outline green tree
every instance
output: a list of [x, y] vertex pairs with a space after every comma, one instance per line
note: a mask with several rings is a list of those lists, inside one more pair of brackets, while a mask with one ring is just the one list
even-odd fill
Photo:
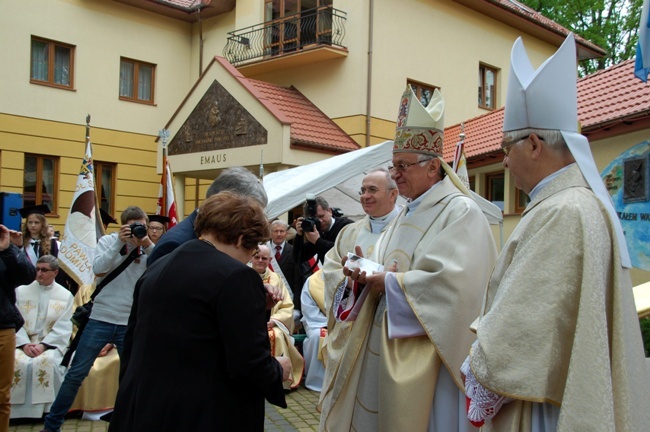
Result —
[[592, 73], [633, 57], [638, 37], [638, 30], [643, 0], [519, 0], [523, 3], [566, 28], [601, 47], [607, 51], [605, 57], [580, 62], [579, 72], [581, 76]]

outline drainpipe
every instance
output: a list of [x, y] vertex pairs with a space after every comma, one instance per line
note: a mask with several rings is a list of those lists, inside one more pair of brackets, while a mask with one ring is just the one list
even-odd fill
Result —
[[196, 8], [197, 20], [199, 28], [199, 78], [202, 74], [203, 70], [203, 59], [204, 43], [202, 30], [201, 9], [202, 8]]
[[372, 81], [372, 67], [373, 45], [374, 0], [369, 0], [369, 21], [368, 44], [368, 55], [367, 78], [367, 90], [366, 113], [366, 147], [370, 147], [371, 119], [371, 103]]

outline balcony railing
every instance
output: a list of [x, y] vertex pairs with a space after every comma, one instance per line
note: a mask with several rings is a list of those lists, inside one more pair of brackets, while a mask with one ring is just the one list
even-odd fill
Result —
[[268, 58], [324, 46], [333, 46], [345, 48], [342, 44], [345, 33], [344, 26], [347, 14], [330, 6], [326, 6], [307, 10], [297, 14], [230, 32], [222, 54], [232, 65], [238, 65], [250, 60]]

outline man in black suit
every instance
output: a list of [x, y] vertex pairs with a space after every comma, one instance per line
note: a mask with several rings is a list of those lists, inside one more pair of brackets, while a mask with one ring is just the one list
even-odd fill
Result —
[[[249, 196], [259, 202], [265, 208], [269, 200], [262, 184], [254, 174], [242, 167], [232, 167], [223, 171], [214, 181], [208, 189], [206, 194], [206, 198], [216, 194], [222, 191], [228, 191], [245, 196]], [[189, 216], [166, 233], [156, 245], [154, 249], [149, 256], [146, 264], [150, 266], [159, 258], [171, 252], [184, 243], [197, 237], [194, 231], [194, 225], [197, 215], [197, 210], [195, 210]]]
[[[353, 223], [353, 220], [343, 217], [333, 217], [331, 208], [326, 200], [320, 196], [315, 197], [315, 216], [319, 221], [318, 226], [315, 226], [311, 232], [303, 232], [302, 225], [303, 218], [298, 218], [296, 222], [296, 236], [294, 240], [294, 247], [293, 254], [294, 260], [298, 265], [298, 276], [296, 280], [299, 284], [296, 288], [297, 291], [301, 291], [305, 280], [315, 271], [317, 264], [322, 266], [326, 254], [333, 246], [338, 234], [344, 226]], [[306, 202], [303, 209], [303, 213], [308, 217], [310, 212], [309, 207], [309, 202]], [[310, 260], [316, 256], [316, 260]]]
[[294, 307], [299, 310], [300, 300], [298, 297], [296, 307], [296, 294], [295, 290], [297, 287], [295, 278], [296, 276], [296, 265], [293, 256], [293, 246], [286, 241], [288, 229], [288, 224], [282, 220], [276, 219], [271, 222], [271, 240], [268, 244], [271, 254], [273, 271], [281, 277], [287, 285], [287, 287], [293, 294]]

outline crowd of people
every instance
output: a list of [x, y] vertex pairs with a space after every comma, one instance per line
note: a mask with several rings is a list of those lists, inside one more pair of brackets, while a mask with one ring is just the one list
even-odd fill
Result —
[[[408, 85], [400, 100], [391, 166], [368, 170], [358, 190], [365, 217], [355, 222], [336, 213], [322, 196], [307, 199], [302, 216], [293, 221], [266, 220], [267, 194], [255, 175], [240, 166], [224, 170], [208, 189], [204, 203], [168, 233], [165, 219], [131, 205], [122, 212], [119, 231], [100, 237], [92, 266], [97, 280], [88, 323], [73, 336], [74, 286], [64, 279], [56, 257], [57, 244], [48, 230], [45, 207], [22, 209], [26, 229], [21, 233], [0, 227], [0, 432], [5, 432], [9, 417], [44, 417], [44, 432], [58, 432], [96, 358], [114, 347], [120, 358], [119, 382], [108, 431], [264, 430], [264, 401], [286, 408], [285, 393], [301, 384], [319, 393], [320, 431], [576, 431], [644, 431], [650, 424], [650, 411], [644, 396], [650, 385], [631, 287], [629, 258], [620, 223], [597, 171], [586, 138], [578, 133], [574, 38], [570, 35], [560, 49], [537, 70], [532, 68], [520, 39], [513, 46], [503, 129], [504, 166], [510, 170], [517, 186], [531, 198], [517, 227], [499, 254], [488, 221], [467, 187], [443, 158], [444, 99], [437, 89], [425, 107]], [[144, 235], [133, 235], [138, 224], [147, 227]], [[407, 199], [405, 206], [397, 206], [398, 194]]]

